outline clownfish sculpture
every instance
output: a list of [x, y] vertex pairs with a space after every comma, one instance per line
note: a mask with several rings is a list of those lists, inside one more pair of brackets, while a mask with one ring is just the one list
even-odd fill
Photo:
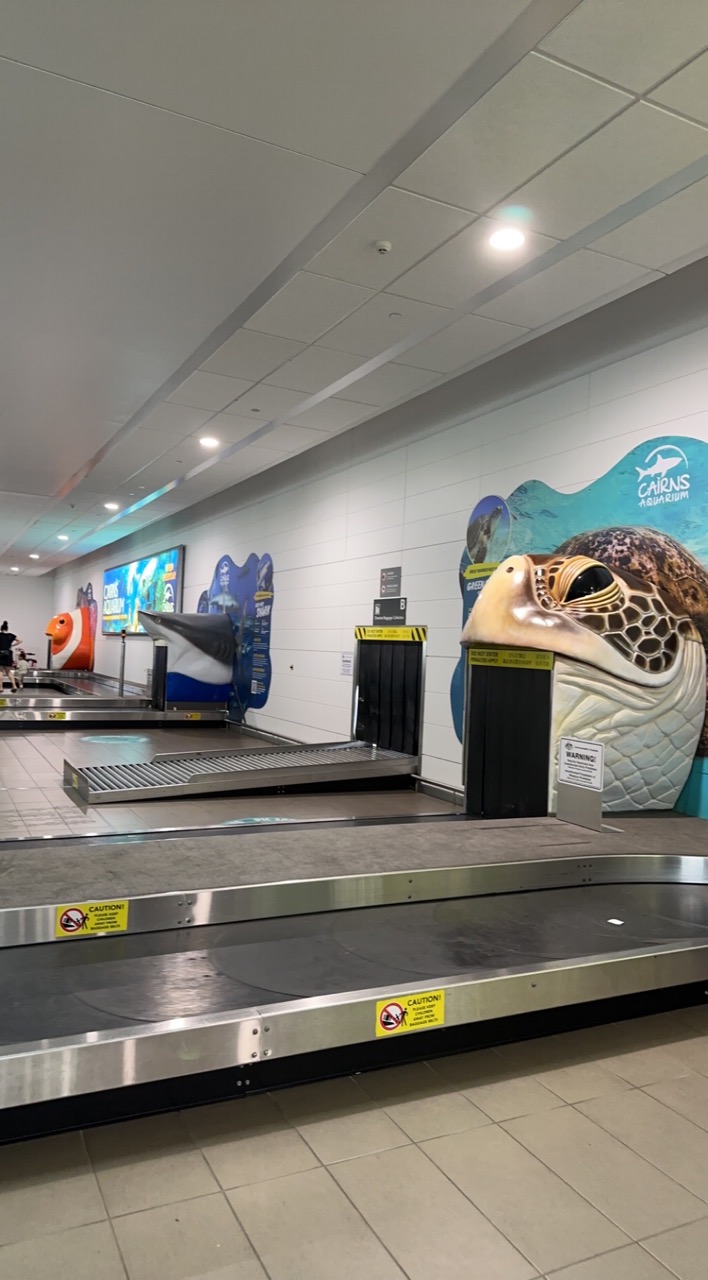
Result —
[[94, 638], [90, 608], [85, 606], [69, 611], [63, 612], [53, 617], [47, 625], [45, 633], [51, 639], [51, 660], [53, 669], [93, 671], [94, 661]]

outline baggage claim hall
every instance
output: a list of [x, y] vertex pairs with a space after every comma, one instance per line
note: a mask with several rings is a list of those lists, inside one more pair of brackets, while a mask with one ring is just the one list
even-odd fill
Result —
[[0, 41], [0, 1276], [29, 1280], [588, 1280], [705, 1280], [708, 1243], [708, 7], [702, 0], [2, 0]]

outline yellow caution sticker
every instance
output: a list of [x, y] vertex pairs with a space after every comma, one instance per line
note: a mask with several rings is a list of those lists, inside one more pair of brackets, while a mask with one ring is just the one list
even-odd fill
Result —
[[355, 628], [355, 638], [364, 641], [416, 641], [421, 642], [427, 640], [427, 627], [423, 626], [361, 626]]
[[376, 1037], [384, 1037], [408, 1032], [424, 1030], [444, 1025], [445, 1019], [445, 991], [441, 990], [427, 991], [378, 1001], [376, 1005]]
[[7, 707], [9, 704], [9, 700], [6, 698], [0, 698], [0, 707]]
[[64, 711], [54, 711], [48, 713], [48, 720], [66, 720], [68, 714]]
[[202, 716], [202, 712], [186, 712], [184, 716], [185, 720], [201, 720]]
[[482, 578], [488, 578], [498, 567], [498, 562], [485, 562], [481, 563], [468, 565], [465, 569], [462, 576], [467, 580], [476, 580]]
[[91, 935], [125, 932], [128, 927], [129, 901], [124, 900], [63, 905], [55, 908], [55, 938], [76, 937], [83, 937]]
[[78, 790], [79, 786], [79, 779], [78, 774], [74, 772], [71, 776], [72, 780], [72, 784], [73, 788]]
[[528, 649], [469, 647], [467, 661], [469, 666], [477, 666], [532, 669], [537, 670], [551, 670], [554, 665], [554, 653]]

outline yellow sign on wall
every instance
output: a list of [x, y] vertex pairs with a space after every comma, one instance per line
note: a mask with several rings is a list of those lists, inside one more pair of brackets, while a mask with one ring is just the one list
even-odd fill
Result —
[[551, 670], [554, 665], [554, 654], [550, 652], [527, 649], [473, 647], [468, 648], [467, 663], [471, 666], [477, 666], [532, 669], [537, 670]]
[[78, 937], [100, 934], [126, 932], [128, 927], [129, 903], [126, 899], [113, 901], [58, 905], [55, 910], [55, 938]]
[[482, 578], [488, 578], [496, 570], [499, 562], [484, 562], [477, 564], [473, 564], [466, 566], [462, 575], [465, 580], [476, 580]]
[[427, 627], [423, 626], [412, 627], [408, 626], [360, 626], [355, 628], [355, 639], [366, 641], [416, 641], [421, 642], [427, 640]]
[[384, 1037], [414, 1031], [418, 1031], [444, 1025], [445, 1019], [445, 991], [443, 989], [390, 998], [376, 1003], [376, 1037]]

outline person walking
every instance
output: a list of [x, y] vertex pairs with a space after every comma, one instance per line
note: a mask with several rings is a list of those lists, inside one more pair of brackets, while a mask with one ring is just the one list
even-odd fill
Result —
[[3, 621], [0, 627], [0, 688], [1, 690], [6, 675], [10, 685], [10, 691], [15, 692], [16, 688], [15, 675], [13, 667], [13, 647], [18, 641], [18, 637], [9, 630], [7, 621]]

